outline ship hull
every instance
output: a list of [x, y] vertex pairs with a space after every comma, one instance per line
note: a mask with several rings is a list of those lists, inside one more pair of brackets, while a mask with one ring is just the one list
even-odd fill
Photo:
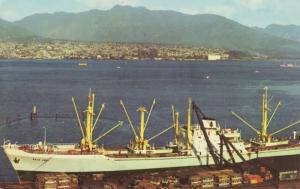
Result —
[[202, 164], [197, 157], [193, 156], [160, 157], [126, 158], [114, 158], [103, 155], [68, 155], [46, 154], [35, 154], [29, 153], [19, 150], [9, 149], [4, 150], [13, 166], [16, 171], [50, 172], [90, 173], [91, 172], [105, 172], [126, 171], [135, 170], [156, 169], [163, 168], [184, 167], [200, 165]]
[[[31, 153], [14, 148], [3, 148], [8, 157], [13, 167], [16, 171], [31, 172], [60, 172], [79, 173], [108, 172], [131, 171], [139, 170], [162, 169], [199, 166], [215, 165], [211, 156], [207, 155], [203, 156], [193, 154], [189, 155], [166, 157], [131, 157], [129, 158], [111, 157], [99, 154], [62, 154], [40, 153]], [[257, 159], [265, 159], [275, 157], [287, 157], [300, 155], [300, 147], [295, 147], [291, 148], [260, 151], [250, 152], [246, 152], [242, 154], [247, 161]], [[242, 161], [235, 153], [234, 155], [235, 161], [238, 163]], [[228, 160], [230, 159], [228, 154], [224, 154], [224, 158]]]
[[292, 155], [290, 156], [281, 156], [271, 157], [261, 158], [253, 160], [253, 163], [256, 163], [257, 161], [262, 165], [266, 165], [264, 166], [268, 167], [272, 168], [275, 172], [291, 170], [300, 170], [300, 164], [296, 162], [300, 162], [300, 155]]

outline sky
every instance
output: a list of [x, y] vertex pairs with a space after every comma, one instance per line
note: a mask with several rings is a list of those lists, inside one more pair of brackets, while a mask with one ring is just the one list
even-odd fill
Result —
[[19, 20], [27, 16], [38, 13], [71, 12], [80, 12], [95, 9], [107, 10], [118, 4], [119, 5], [142, 6], [152, 10], [172, 10], [182, 12], [186, 14], [216, 14], [221, 15], [245, 25], [252, 26], [264, 27], [270, 24], [281, 24], [285, 25], [292, 24], [300, 25], [300, 0], [0, 0], [0, 18], [10, 21], [14, 21]]

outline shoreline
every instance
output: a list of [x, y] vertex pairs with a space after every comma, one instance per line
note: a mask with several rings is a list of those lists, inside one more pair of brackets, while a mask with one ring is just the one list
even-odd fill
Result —
[[300, 60], [300, 56], [299, 58], [273, 58], [261, 59], [257, 58], [247, 59], [235, 59], [217, 60], [197, 59], [179, 59], [181, 60], [173, 59], [92, 59], [94, 58], [86, 59], [72, 59], [64, 58], [60, 59], [52, 58], [45, 59], [35, 58], [0, 58], [0, 62], [9, 61], [78, 61], [84, 63], [87, 61], [113, 61], [117, 62], [120, 61], [139, 62], [145, 62], [149, 61], [162, 62], [166, 61], [175, 62], [209, 62], [213, 63], [220, 62], [230, 62], [232, 61], [237, 62], [252, 61], [250, 62], [267, 61], [273, 61], [277, 62], [288, 61], [295, 61]]

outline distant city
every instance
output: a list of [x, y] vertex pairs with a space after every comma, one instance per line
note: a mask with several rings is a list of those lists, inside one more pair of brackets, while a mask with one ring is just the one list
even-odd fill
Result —
[[193, 47], [169, 45], [149, 44], [119, 43], [107, 43], [85, 42], [59, 41], [39, 42], [41, 41], [32, 41], [28, 42], [0, 42], [0, 59], [87, 59], [110, 60], [220, 60], [237, 59], [254, 58], [244, 53], [236, 51], [231, 51], [224, 49], [215, 48]]
[[163, 60], [208, 60], [269, 58], [280, 59], [290, 59], [299, 58], [300, 52], [300, 26], [294, 25], [280, 25], [272, 24], [264, 28], [246, 26], [225, 17], [213, 14], [188, 15], [177, 12], [150, 10], [146, 8], [117, 5], [108, 10], [92, 10], [76, 13], [65, 12], [33, 14], [17, 21], [8, 21], [0, 19], [0, 58], [7, 59], [95, 59], [142, 60], [146, 59]]

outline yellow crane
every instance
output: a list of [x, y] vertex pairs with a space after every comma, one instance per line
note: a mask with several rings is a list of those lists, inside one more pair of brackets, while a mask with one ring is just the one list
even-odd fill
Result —
[[257, 129], [242, 117], [236, 113], [235, 112], [231, 112], [234, 116], [242, 122], [256, 133], [260, 139], [262, 143], [271, 142], [273, 135], [277, 134], [283, 131], [300, 123], [300, 120], [294, 122], [270, 134], [268, 132], [268, 128], [278, 109], [281, 104], [281, 102], [279, 101], [276, 106], [269, 119], [269, 111], [271, 111], [270, 107], [269, 109], [269, 104], [272, 99], [272, 96], [269, 100], [268, 97], [268, 87], [264, 87], [264, 92], [262, 96], [262, 103], [261, 118], [262, 116], [261, 123], [261, 131], [260, 131]]
[[78, 124], [80, 128], [82, 136], [81, 142], [81, 146], [84, 150], [91, 151], [93, 150], [96, 143], [98, 141], [109, 134], [111, 132], [117, 128], [123, 125], [123, 122], [119, 122], [112, 128], [100, 136], [93, 140], [93, 132], [100, 117], [105, 107], [105, 103], [101, 105], [100, 110], [97, 116], [95, 121], [94, 122], [94, 117], [95, 115], [94, 110], [95, 94], [91, 92], [91, 88], [89, 91], [88, 100], [88, 105], [85, 111], [84, 121], [82, 122], [78, 112], [74, 97], [71, 98], [73, 104], [77, 119]]
[[135, 138], [132, 144], [132, 148], [135, 150], [146, 150], [149, 145], [148, 141], [149, 140], [145, 139], [145, 132], [148, 125], [149, 119], [152, 113], [152, 111], [155, 105], [156, 101], [154, 98], [148, 115], [146, 121], [145, 120], [145, 113], [147, 113], [147, 109], [146, 108], [142, 106], [137, 109], [140, 113], [140, 121], [138, 129], [139, 131], [138, 135], [137, 133], [126, 108], [123, 101], [121, 100], [120, 99], [120, 104], [126, 116], [130, 126]]

